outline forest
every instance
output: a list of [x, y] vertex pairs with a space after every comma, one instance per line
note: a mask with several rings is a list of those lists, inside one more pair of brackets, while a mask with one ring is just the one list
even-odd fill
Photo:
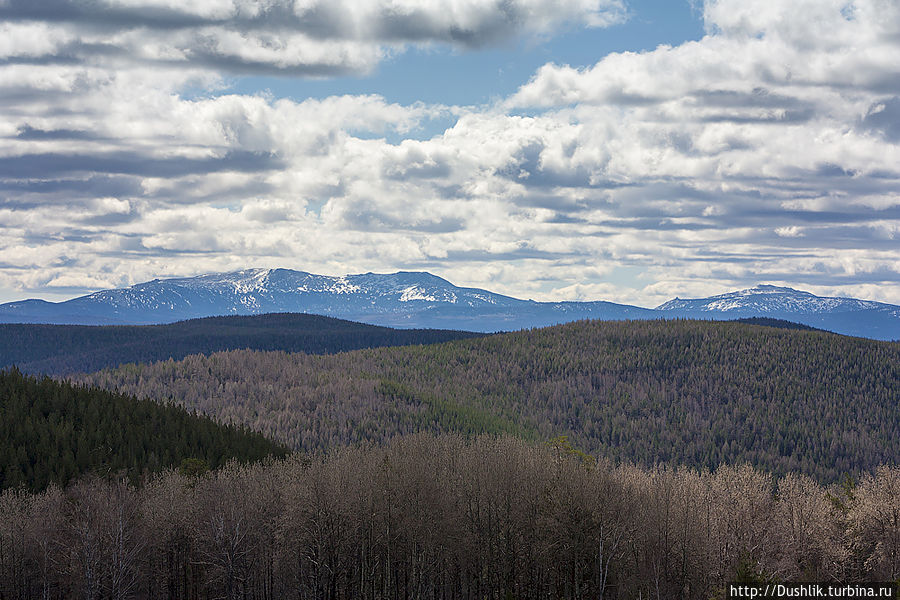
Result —
[[560, 438], [547, 445], [506, 436], [415, 435], [395, 438], [388, 445], [338, 449], [324, 455], [300, 456], [243, 465], [235, 463], [199, 476], [165, 470], [136, 487], [120, 479], [85, 478], [63, 490], [54, 485], [38, 495], [10, 489], [0, 492], [0, 598], [185, 599], [269, 600], [274, 598], [435, 600], [466, 599], [723, 599], [725, 582], [846, 581], [896, 581], [900, 576], [900, 468], [884, 467], [840, 485], [822, 486], [803, 474], [777, 477], [746, 465], [722, 466], [713, 471], [660, 466], [645, 468], [591, 458]]
[[60, 375], [79, 372], [89, 372], [126, 363], [148, 363], [172, 358], [177, 360], [191, 354], [202, 354], [235, 349], [248, 349], [325, 354], [357, 349], [396, 345], [427, 344], [483, 335], [478, 333], [442, 330], [412, 329], [402, 330], [359, 323], [319, 315], [276, 313], [266, 315], [210, 317], [163, 325], [131, 326], [91, 326], [23, 324], [0, 324], [0, 368], [15, 365], [21, 371], [34, 374]]
[[25, 375], [15, 368], [0, 372], [0, 600], [127, 599], [207, 600], [334, 599], [724, 599], [726, 582], [900, 581], [900, 385], [900, 344], [853, 338], [776, 323], [679, 321], [587, 322], [423, 345], [377, 347], [322, 354], [242, 349], [110, 368], [61, 381]]
[[246, 425], [298, 450], [313, 451], [369, 442], [383, 443], [395, 436], [417, 432], [513, 435], [542, 442], [563, 434], [588, 453], [649, 466], [659, 463], [714, 469], [721, 464], [748, 463], [775, 475], [798, 472], [826, 484], [900, 460], [900, 343], [866, 340], [817, 331], [783, 329], [735, 322], [673, 321], [602, 322], [584, 321], [552, 327], [423, 346], [378, 348], [323, 356], [278, 352], [236, 351], [189, 356], [182, 360], [121, 367], [76, 377], [76, 381], [184, 406], [226, 422]]
[[51, 484], [63, 487], [72, 480], [89, 473], [107, 476], [123, 476], [134, 483], [140, 481], [145, 474], [177, 466], [192, 469], [217, 468], [232, 459], [259, 460], [269, 455], [286, 456], [288, 449], [242, 426], [222, 425], [207, 417], [194, 415], [181, 407], [143, 400], [116, 393], [26, 376], [14, 369], [0, 371], [0, 489], [15, 488], [39, 491]]

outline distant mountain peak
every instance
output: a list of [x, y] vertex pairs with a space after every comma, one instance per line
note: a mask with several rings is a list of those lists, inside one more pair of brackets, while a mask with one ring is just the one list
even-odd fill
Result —
[[276, 313], [310, 313], [393, 327], [423, 327], [493, 331], [538, 327], [582, 319], [659, 319], [678, 318], [735, 319], [755, 317], [782, 319], [843, 333], [883, 339], [900, 339], [900, 306], [847, 298], [820, 297], [805, 291], [769, 284], [698, 299], [675, 298], [654, 309], [604, 302], [539, 302], [518, 299], [482, 289], [461, 287], [428, 272], [406, 271], [328, 276], [281, 268], [250, 268], [233, 271], [153, 280], [118, 289], [105, 290], [59, 303], [30, 300], [0, 305], [0, 322], [91, 324], [153, 324], [210, 316]]
[[793, 288], [781, 286], [777, 286], [772, 284], [759, 284], [754, 287], [747, 290], [743, 290], [744, 292], [751, 291], [758, 292], [797, 293], [809, 293], [807, 292], [802, 292]]
[[666, 302], [655, 309], [662, 311], [690, 311], [694, 313], [710, 312], [733, 313], [745, 316], [780, 314], [787, 315], [831, 313], [873, 309], [889, 306], [881, 303], [842, 297], [828, 297], [818, 296], [809, 292], [788, 287], [765, 284], [761, 284], [752, 288], [724, 293], [704, 298], [687, 299], [677, 298]]

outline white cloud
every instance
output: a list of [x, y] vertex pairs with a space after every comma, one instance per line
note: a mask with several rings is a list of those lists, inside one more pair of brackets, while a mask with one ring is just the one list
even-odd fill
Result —
[[387, 0], [268, 0], [263, 2], [243, 0], [208, 0], [192, 2], [109, 0], [93, 2], [62, 0], [54, 7], [52, 19], [30, 0], [11, 0], [0, 8], [0, 57], [37, 59], [45, 63], [103, 65], [114, 68], [137, 64], [242, 72], [268, 70], [316, 76], [369, 71], [388, 54], [403, 50], [407, 44], [447, 44], [457, 47], [479, 47], [521, 35], [548, 35], [568, 23], [592, 27], [607, 27], [625, 19], [623, 0], [513, 0], [505, 3], [492, 0], [407, 1]]
[[[889, 122], [899, 101], [900, 14], [894, 2], [720, 0], [704, 5], [709, 35], [698, 41], [648, 52], [610, 55], [586, 70], [547, 64], [512, 97], [486, 109], [394, 104], [376, 96], [341, 96], [299, 102], [244, 95], [184, 96], [182, 89], [219, 89], [231, 60], [261, 62], [274, 69], [313, 64], [372, 66], [392, 44], [435, 42], [465, 45], [523, 32], [543, 34], [569, 20], [605, 25], [622, 13], [620, 4], [573, 0], [563, 5], [534, 1], [395, 4], [397, 14], [387, 14], [384, 2], [361, 3], [358, 14], [315, 2], [291, 4], [297, 30], [271, 37], [267, 19], [288, 4], [221, 1], [195, 3], [117, 2], [106, 7], [159, 26], [117, 28], [102, 22], [87, 26], [83, 3], [71, 20], [53, 26], [26, 19], [2, 24], [21, 45], [0, 42], [0, 55], [32, 58], [66, 52], [83, 60], [74, 64], [5, 64], [0, 73], [0, 285], [18, 289], [76, 288], [79, 281], [120, 285], [157, 277], [259, 266], [281, 266], [328, 274], [425, 268], [462, 284], [538, 299], [608, 299], [653, 307], [672, 296], [700, 296], [766, 281], [890, 301], [900, 285], [897, 249], [900, 147]], [[79, 45], [103, 37], [119, 49], [145, 48], [142, 59], [80, 54]], [[427, 122], [456, 115], [456, 123], [429, 139], [401, 139]], [[315, 16], [324, 28], [318, 38], [302, 26]]]
[[658, 105], [670, 101], [706, 108], [731, 101], [760, 109], [769, 108], [776, 117], [779, 110], [789, 110], [774, 92], [789, 90], [788, 100], [814, 101], [825, 90], [844, 92], [849, 102], [866, 89], [883, 94], [900, 91], [900, 64], [895, 60], [900, 22], [900, 7], [894, 2], [879, 0], [798, 0], [794, 2], [762, 0], [708, 0], [703, 7], [709, 36], [676, 47], [662, 46], [651, 52], [612, 54], [586, 70], [548, 63], [508, 101], [509, 106], [561, 106], [575, 103], [641, 105]]
[[803, 229], [797, 226], [788, 226], [784, 227], [778, 227], [774, 230], [776, 234], [781, 237], [785, 237], [794, 238], [803, 236]]

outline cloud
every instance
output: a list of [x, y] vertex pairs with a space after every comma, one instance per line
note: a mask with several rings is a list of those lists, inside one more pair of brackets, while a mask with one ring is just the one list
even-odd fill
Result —
[[547, 64], [507, 102], [509, 106], [558, 106], [578, 103], [635, 105], [659, 105], [672, 100], [702, 110], [721, 103], [721, 99], [743, 99], [737, 103], [747, 108], [783, 110], [799, 102], [803, 107], [815, 102], [822, 90], [856, 92], [867, 90], [881, 94], [900, 89], [900, 66], [894, 58], [900, 36], [900, 7], [889, 0], [800, 0], [793, 2], [758, 0], [706, 0], [703, 10], [708, 36], [676, 47], [662, 46], [651, 52], [612, 54], [588, 69], [577, 69], [563, 65]]
[[35, 3], [31, 0], [6, 0], [0, 8], [0, 60], [13, 63], [116, 65], [141, 64], [257, 73], [264, 71], [320, 76], [367, 71], [391, 52], [401, 51], [408, 44], [444, 44], [464, 48], [477, 48], [522, 35], [546, 35], [569, 23], [601, 28], [620, 22], [626, 17], [622, 0], [515, 0], [500, 2], [493, 0], [409, 1], [367, 0], [268, 0], [264, 2], [245, 0], [204, 0], [186, 3], [163, 0], [55, 0]]
[[900, 97], [894, 96], [879, 101], [872, 105], [867, 111], [861, 121], [861, 125], [864, 130], [880, 133], [885, 139], [885, 140], [894, 144], [900, 142]]
[[776, 234], [781, 237], [794, 237], [792, 238], [801, 237], [804, 235], [802, 228], [795, 226], [786, 226], [784, 227], [779, 227], [774, 230]]
[[[900, 269], [896, 248], [900, 223], [900, 149], [898, 142], [900, 15], [894, 1], [710, 0], [704, 6], [707, 35], [700, 40], [642, 53], [611, 54], [587, 69], [546, 64], [513, 95], [485, 108], [391, 103], [373, 94], [298, 101], [222, 93], [222, 76], [250, 64], [276, 70], [367, 68], [405, 44], [436, 43], [475, 48], [513, 34], [547, 34], [570, 20], [603, 26], [621, 17], [621, 4], [599, 2], [433, 3], [360, 3], [358, 13], [338, 4], [216, 1], [192, 3], [122, 1], [34, 3], [11, 1], [0, 8], [10, 43], [0, 42], [0, 179], [0, 266], [0, 282], [9, 289], [65, 289], [84, 281], [123, 285], [158, 277], [262, 266], [330, 273], [427, 269], [460, 283], [538, 299], [607, 299], [653, 306], [673, 296], [701, 296], [765, 282], [900, 302]], [[419, 134], [426, 125], [450, 118], [452, 124], [430, 138]]]
[[81, 173], [91, 174], [96, 173], [138, 175], [146, 177], [177, 177], [193, 173], [211, 173], [219, 171], [255, 171], [275, 169], [283, 165], [273, 156], [250, 152], [234, 151], [218, 157], [198, 158], [177, 156], [166, 158], [152, 158], [139, 154], [107, 153], [91, 155], [50, 153], [30, 154], [0, 158], [0, 178], [21, 178], [26, 179], [55, 177]]

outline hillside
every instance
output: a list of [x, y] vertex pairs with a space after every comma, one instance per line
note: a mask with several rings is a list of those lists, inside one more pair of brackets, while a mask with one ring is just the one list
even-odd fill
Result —
[[243, 423], [300, 449], [319, 449], [365, 441], [382, 442], [398, 434], [416, 432], [509, 433], [540, 441], [564, 434], [586, 452], [648, 464], [660, 462], [711, 468], [723, 463], [748, 462], [775, 473], [802, 472], [824, 481], [900, 460], [900, 344], [850, 338], [822, 332], [771, 328], [751, 324], [696, 321], [597, 322], [591, 321], [428, 346], [371, 349], [330, 356], [311, 356], [272, 352], [235, 351], [146, 365], [131, 365], [86, 376], [81, 381], [150, 398], [167, 399], [227, 420]]
[[257, 460], [271, 454], [284, 455], [287, 449], [243, 428], [219, 425], [209, 418], [193, 415], [180, 407], [143, 400], [139, 401], [125, 395], [26, 376], [15, 370], [0, 371], [0, 489], [22, 486], [32, 490], [42, 490], [51, 482], [62, 486], [84, 473], [112, 474], [125, 473], [133, 479], [144, 473], [180, 465], [184, 459], [197, 459], [214, 469], [230, 459]]
[[482, 334], [440, 330], [399, 330], [308, 314], [267, 314], [255, 316], [212, 317], [156, 326], [94, 326], [15, 324], [0, 324], [0, 368], [15, 365], [24, 372], [56, 375], [77, 372], [87, 372], [131, 362], [153, 362], [170, 358], [180, 359], [190, 354], [202, 354], [235, 349], [276, 350], [322, 354], [382, 346], [435, 343]]

